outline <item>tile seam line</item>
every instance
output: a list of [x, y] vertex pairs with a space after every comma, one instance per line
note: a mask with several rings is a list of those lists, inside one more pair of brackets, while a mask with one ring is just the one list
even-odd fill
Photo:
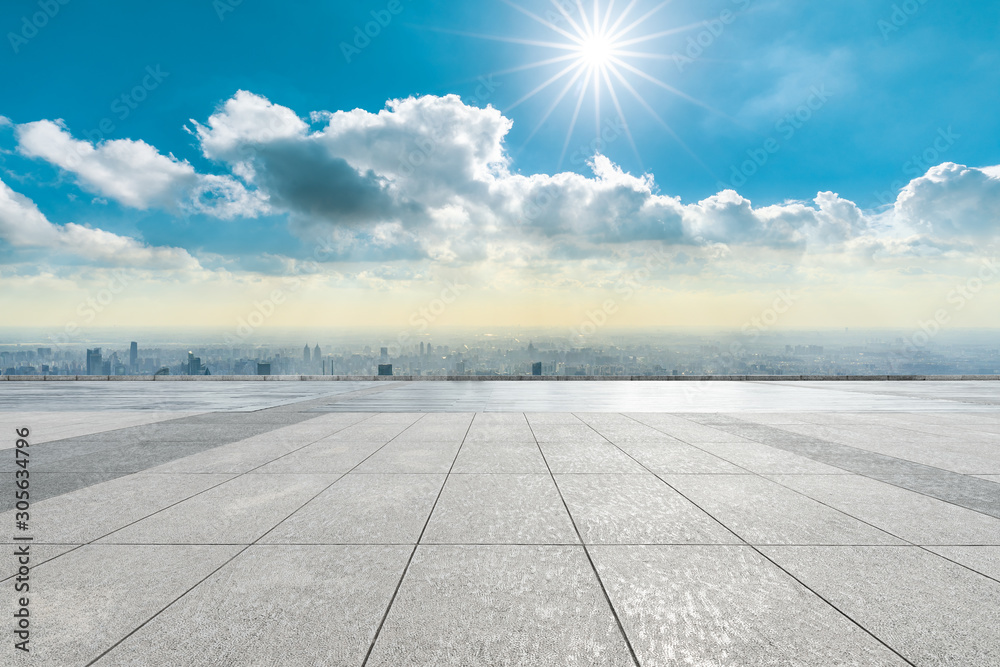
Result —
[[[952, 562], [964, 568], [1000, 583], [1000, 580], [959, 562], [930, 550], [924, 545], [905, 538], [900, 535], [855, 516], [850, 512], [830, 505], [799, 490], [788, 486], [779, 481], [764, 477], [767, 479], [787, 489], [822, 505], [846, 515], [856, 520], [906, 543], [905, 545], [812, 545], [817, 547], [840, 546], [867, 547], [902, 546], [909, 548], [916, 548], [927, 552], [935, 556]], [[808, 545], [767, 545], [771, 546], [810, 546]]]
[[[257, 545], [259, 541], [273, 530], [277, 526], [285, 521], [302, 507], [310, 502], [346, 475], [345, 473], [332, 482], [308, 500], [301, 506], [292, 511], [289, 515], [279, 521], [270, 529], [245, 546], [203, 578], [186, 590], [180, 595], [127, 634], [109, 647], [103, 652], [84, 666], [90, 667], [98, 662], [144, 627], [153, 621], [160, 615], [179, 601], [196, 588], [213, 576], [248, 550], [253, 546]], [[373, 414], [355, 423], [360, 423], [377, 416]], [[248, 474], [252, 471], [248, 471], [233, 478], [234, 479]], [[369, 457], [378, 452], [381, 448], [369, 455]], [[343, 427], [348, 428], [354, 424]], [[281, 455], [286, 456], [292, 452]], [[422, 417], [413, 422], [419, 421]], [[412, 424], [407, 426], [408, 429]]]
[[[859, 472], [840, 466], [842, 465], [817, 461], [824, 464], [832, 466], [853, 474], [887, 484], [891, 486], [942, 502], [995, 519], [1000, 519], [1000, 516], [986, 512], [980, 509], [963, 505], [946, 498], [932, 495], [923, 491], [911, 488], [892, 480], [876, 476], [872, 473]], [[825, 440], [821, 438], [814, 438], [823, 443], [853, 449], [857, 451], [884, 457], [929, 468], [934, 471], [929, 473], [909, 475], [903, 473], [903, 477], [937, 476], [941, 474], [980, 479], [974, 476], [928, 465], [913, 461], [864, 449], [850, 445]], [[762, 445], [785, 451], [789, 451], [760, 441], [752, 437], [747, 439]], [[796, 452], [791, 452], [815, 461], [816, 459]]]
[[[756, 476], [785, 488], [809, 500], [820, 504], [831, 510], [849, 517], [880, 532], [891, 536], [913, 546], [920, 546], [887, 530], [855, 516], [848, 512], [833, 506], [800, 491], [792, 487], [787, 486], [776, 480], [771, 479], [768, 475], [756, 472], [747, 467], [718, 454], [704, 449], [696, 445], [677, 438], [680, 441], [698, 450], [727, 462], [746, 471], [750, 475]], [[648, 471], [659, 478], [661, 474], [674, 474], [672, 473], [656, 473]], [[648, 427], [663, 433], [668, 436], [670, 435], [654, 427]], [[823, 476], [841, 476], [834, 474], [827, 474]], [[632, 418], [623, 413], [623, 417]], [[757, 443], [763, 446], [769, 446], [762, 443]]]
[[[76, 545], [75, 548], [38, 564], [35, 568], [55, 560], [85, 546], [96, 545], [97, 541], [105, 538], [121, 530], [152, 516], [209, 491], [218, 487], [243, 475], [248, 474], [262, 466], [259, 466], [243, 473], [193, 473], [196, 474], [214, 474], [231, 475], [229, 478], [209, 487], [159, 509], [126, 525], [116, 529], [82, 544]], [[343, 427], [333, 432], [335, 433], [362, 422], [374, 416], [375, 415], [371, 415], [351, 424]], [[302, 448], [307, 447], [319, 440], [309, 443], [292, 451], [297, 451]], [[16, 575], [10, 575], [12, 576], [0, 579], [1, 584]], [[145, 474], [143, 470], [128, 474]], [[123, 478], [119, 477], [107, 481], [112, 481]], [[172, 474], [170, 473], [155, 473], [158, 474]], [[193, 474], [191, 473], [179, 473], [182, 474]], [[294, 452], [289, 452], [284, 455], [286, 455]], [[261, 465], [267, 465], [268, 462]]]
[[[726, 530], [742, 541], [746, 545], [772, 564], [805, 589], [821, 600], [832, 609], [912, 667], [917, 667], [890, 645], [865, 627], [830, 601], [779, 565], [760, 550], [757, 545], [752, 544], [696, 502], [654, 473], [643, 464], [622, 449], [616, 444], [605, 438], [609, 443], [631, 458], [662, 482], [715, 521]], [[633, 419], [627, 413], [614, 413], [629, 419]], [[588, 423], [593, 430], [603, 437], [603, 435]], [[632, 420], [642, 424], [638, 420]]]
[[591, 555], [587, 544], [583, 537], [554, 475], [542, 448], [526, 415], [522, 411], [521, 415], [528, 426], [540, 454], [545, 464], [551, 479], [577, 536], [584, 553], [606, 602], [612, 614], [620, 634], [627, 647], [635, 667], [641, 667], [641, 663], [616, 608], [596, 566]]
[[[758, 444], [794, 454], [810, 460], [843, 470], [847, 473], [861, 476], [930, 498], [964, 509], [975, 512], [996, 519], [1000, 517], [973, 507], [969, 507], [944, 498], [937, 497], [921, 491], [909, 488], [888, 479], [883, 479], [872, 474], [860, 472], [846, 468], [838, 464], [821, 461], [797, 452], [792, 452], [761, 441], [756, 437], [738, 436]], [[942, 473], [950, 475], [959, 475], [965, 477], [973, 477], [933, 466], [929, 466], [921, 463], [866, 450], [861, 448], [825, 440], [818, 438], [812, 438], [822, 443], [851, 449], [868, 454], [874, 454], [892, 459], [926, 467], [935, 471], [927, 476]], [[677, 436], [672, 435], [655, 426], [643, 422], [627, 413], [620, 413], [621, 415], [642, 425], [660, 432], [691, 446], [698, 446]], [[756, 426], [769, 426], [750, 422], [744, 422]], [[801, 435], [788, 431], [787, 433], [793, 435]], [[713, 426], [709, 426], [718, 430], [723, 430]], [[783, 429], [773, 429], [779, 431]]]
[[[921, 546], [897, 535], [896, 534], [856, 517], [848, 512], [829, 505], [819, 500], [772, 479], [766, 475], [754, 472], [745, 467], [706, 450], [702, 450], [698, 445], [688, 442], [677, 436], [673, 436], [657, 427], [646, 424], [626, 413], [622, 413], [622, 415], [638, 423], [653, 429], [671, 437], [675, 438], [682, 442], [740, 467], [747, 470], [751, 473], [778, 484], [790, 490], [841, 513], [851, 517], [876, 529], [913, 545], [919, 547]], [[848, 474], [855, 475], [901, 489], [906, 491], [960, 508], [968, 511], [972, 511], [991, 518], [1000, 518], [981, 511], [974, 508], [967, 507], [959, 504], [899, 485], [889, 481], [847, 469], [835, 464], [826, 463], [798, 453], [778, 448], [751, 438], [746, 438], [760, 445], [793, 454], [816, 462], [843, 470]], [[832, 473], [825, 476], [837, 476]], [[862, 449], [858, 451], [868, 451]], [[834, 445], [839, 443], [830, 443]], [[961, 473], [952, 473], [956, 475]]]
[[444, 479], [433, 504], [432, 505], [419, 535], [404, 566], [399, 579], [376, 629], [360, 666], [366, 667], [397, 597], [427, 528], [433, 516], [435, 510], [464, 444], [470, 430], [475, 420], [475, 412], [471, 418], [466, 433], [454, 457], [450, 468]]

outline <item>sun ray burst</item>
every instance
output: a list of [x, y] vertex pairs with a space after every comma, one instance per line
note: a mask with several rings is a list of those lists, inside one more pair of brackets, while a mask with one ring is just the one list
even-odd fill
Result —
[[504, 109], [506, 113], [552, 87], [554, 96], [522, 146], [527, 145], [553, 116], [560, 106], [572, 99], [571, 92], [576, 91], [559, 160], [560, 169], [579, 123], [586, 98], [592, 96], [597, 149], [602, 152], [606, 149], [601, 138], [605, 110], [601, 99], [606, 97], [623, 128], [630, 147], [641, 165], [642, 161], [636, 140], [626, 117], [626, 107], [618, 91], [621, 87], [658, 123], [679, 146], [700, 164], [704, 164], [642, 94], [635, 84], [651, 84], [686, 102], [727, 118], [725, 114], [647, 71], [642, 65], [676, 60], [677, 56], [652, 48], [650, 43], [703, 26], [705, 22], [676, 26], [660, 26], [655, 30], [649, 30], [650, 22], [673, 0], [662, 0], [644, 11], [639, 11], [640, 0], [619, 3], [615, 0], [574, 0], [550, 0], [554, 9], [544, 14], [522, 7], [514, 0], [500, 1], [549, 30], [562, 41], [464, 34], [503, 42], [561, 50], [561, 55], [545, 58], [499, 72], [508, 73], [558, 65], [560, 69]]

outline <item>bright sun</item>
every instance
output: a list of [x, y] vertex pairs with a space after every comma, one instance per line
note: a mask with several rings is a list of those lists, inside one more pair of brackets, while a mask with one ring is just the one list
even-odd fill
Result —
[[582, 62], [593, 68], [600, 68], [605, 66], [611, 62], [611, 58], [615, 55], [615, 50], [614, 45], [607, 35], [594, 35], [589, 37], [580, 43], [578, 49], [579, 56]]
[[538, 68], [553, 68], [558, 70], [505, 109], [509, 111], [547, 89], [555, 89], [554, 97], [526, 142], [534, 136], [568, 96], [573, 107], [559, 161], [561, 166], [578, 121], [585, 98], [590, 97], [594, 106], [595, 136], [600, 136], [602, 129], [602, 99], [608, 102], [624, 126], [625, 134], [638, 159], [638, 150], [625, 116], [619, 91], [624, 91], [659, 123], [687, 152], [691, 151], [636, 88], [635, 83], [651, 84], [711, 111], [715, 110], [647, 72], [647, 67], [653, 63], [674, 60], [676, 56], [666, 55], [662, 47], [651, 50], [642, 50], [649, 42], [704, 26], [704, 22], [658, 29], [655, 17], [671, 0], [661, 0], [640, 15], [639, 5], [656, 0], [631, 0], [623, 9], [615, 7], [615, 0], [592, 0], [585, 6], [586, 0], [550, 0], [551, 5], [543, 17], [521, 6], [513, 0], [501, 0], [511, 7], [551, 30], [558, 37], [555, 41], [483, 35], [460, 34], [555, 50], [557, 55], [495, 73], [502, 74]]

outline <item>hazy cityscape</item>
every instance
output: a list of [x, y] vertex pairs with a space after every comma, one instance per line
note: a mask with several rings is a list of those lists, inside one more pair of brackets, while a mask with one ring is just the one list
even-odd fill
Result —
[[534, 329], [485, 332], [443, 331], [399, 343], [399, 336], [379, 331], [348, 333], [286, 331], [254, 341], [229, 342], [208, 332], [144, 331], [130, 338], [108, 331], [71, 345], [53, 345], [33, 332], [9, 332], [0, 338], [0, 369], [4, 375], [95, 376], [164, 375], [509, 376], [523, 375], [566, 376], [763, 375], [1000, 375], [1000, 333], [980, 330], [952, 331], [931, 338], [908, 332], [869, 330], [762, 332], [718, 331], [637, 331], [577, 338], [556, 330]]

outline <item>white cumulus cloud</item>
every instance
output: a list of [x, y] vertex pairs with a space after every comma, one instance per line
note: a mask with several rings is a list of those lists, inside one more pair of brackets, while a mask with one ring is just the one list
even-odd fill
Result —
[[137, 209], [159, 208], [212, 214], [218, 217], [254, 216], [266, 210], [266, 201], [257, 193], [251, 193], [238, 181], [229, 176], [198, 174], [190, 163], [163, 154], [146, 142], [123, 139], [96, 143], [74, 139], [62, 122], [43, 120], [17, 126], [18, 150], [25, 156], [45, 160], [74, 175], [82, 189]]
[[24, 248], [38, 248], [65, 255], [69, 255], [105, 266], [159, 269], [190, 270], [201, 269], [200, 264], [184, 249], [168, 247], [150, 247], [133, 238], [73, 223], [58, 225], [51, 223], [30, 199], [14, 191], [0, 180], [0, 238], [12, 246]]

